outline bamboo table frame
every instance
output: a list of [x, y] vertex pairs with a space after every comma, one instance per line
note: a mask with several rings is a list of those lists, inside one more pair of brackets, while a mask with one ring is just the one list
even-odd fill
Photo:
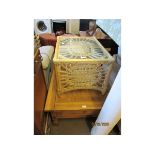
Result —
[[56, 48], [54, 58], [53, 60], [56, 74], [57, 86], [57, 91], [59, 95], [65, 92], [73, 90], [82, 89], [90, 89], [99, 90], [103, 95], [106, 91], [109, 77], [113, 65], [114, 59], [107, 51], [98, 41], [95, 37], [70, 37], [58, 36], [57, 41]]

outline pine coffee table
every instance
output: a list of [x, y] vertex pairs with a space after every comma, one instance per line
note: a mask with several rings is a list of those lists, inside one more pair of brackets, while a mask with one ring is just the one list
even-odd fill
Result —
[[76, 118], [89, 117], [93, 117], [98, 115], [102, 107], [107, 94], [109, 76], [113, 65], [114, 59], [106, 50], [97, 40], [96, 38], [92, 37], [69, 37], [61, 36], [57, 37], [57, 41], [55, 53], [53, 61], [54, 63], [54, 69], [48, 93], [44, 111], [46, 112], [50, 112], [53, 120], [54, 124], [58, 124], [58, 118]]

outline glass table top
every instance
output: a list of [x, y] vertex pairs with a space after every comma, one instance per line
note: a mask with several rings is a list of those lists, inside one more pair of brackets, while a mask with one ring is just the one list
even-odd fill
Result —
[[72, 37], [74, 38], [68, 37], [62, 37], [60, 40], [59, 45], [59, 49], [58, 58], [61, 59], [95, 59], [108, 58], [108, 57], [103, 48], [97, 42], [93, 37], [87, 37], [83, 38], [79, 37]]

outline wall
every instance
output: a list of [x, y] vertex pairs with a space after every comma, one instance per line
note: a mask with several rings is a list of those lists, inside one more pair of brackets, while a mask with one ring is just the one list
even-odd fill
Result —
[[116, 124], [117, 124], [121, 117], [121, 69], [120, 69], [115, 80], [113, 85], [109, 93], [103, 106], [97, 119], [95, 123], [96, 124], [108, 123], [108, 125], [94, 125], [94, 126], [91, 131], [91, 134], [94, 135], [106, 135], [110, 133], [110, 132]]
[[98, 19], [96, 22], [98, 26], [104, 30], [120, 47], [121, 45], [121, 19]]

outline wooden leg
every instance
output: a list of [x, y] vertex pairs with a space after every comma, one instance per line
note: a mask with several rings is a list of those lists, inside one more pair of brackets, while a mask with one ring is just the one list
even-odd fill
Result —
[[53, 118], [53, 124], [57, 126], [59, 125], [58, 122], [58, 118]]
[[53, 125], [58, 125], [58, 118], [53, 114], [55, 113], [51, 113], [52, 117]]
[[104, 95], [106, 93], [107, 87], [106, 87], [101, 91], [102, 95]]

